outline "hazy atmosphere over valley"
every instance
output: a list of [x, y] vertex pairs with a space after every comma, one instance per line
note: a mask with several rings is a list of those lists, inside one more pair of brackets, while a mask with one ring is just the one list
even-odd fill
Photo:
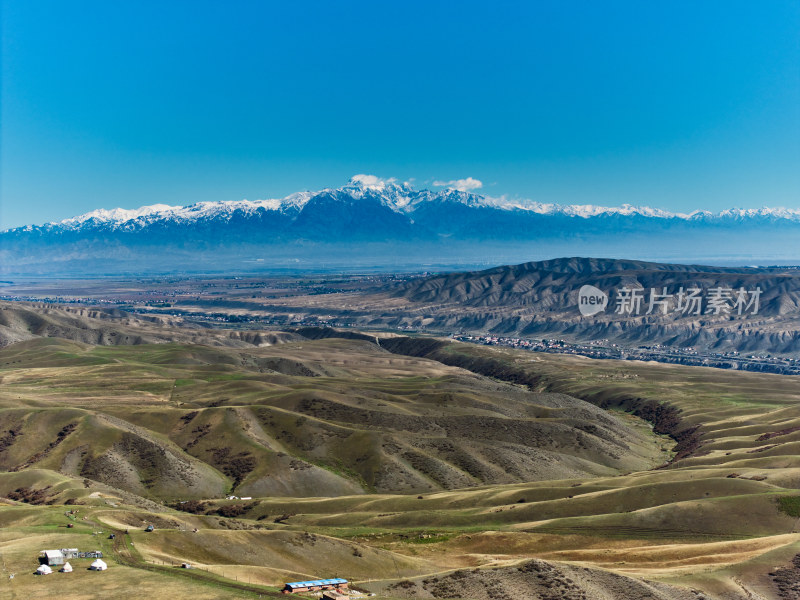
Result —
[[207, 600], [220, 598], [546, 600], [800, 600], [800, 6], [795, 2], [558, 3], [170, 2], [113, 3], [0, 0], [0, 598]]

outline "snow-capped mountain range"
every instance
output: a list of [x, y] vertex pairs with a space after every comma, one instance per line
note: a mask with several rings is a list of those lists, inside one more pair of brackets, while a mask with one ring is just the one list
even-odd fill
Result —
[[359, 174], [342, 187], [300, 192], [280, 199], [204, 202], [183, 206], [157, 204], [134, 209], [100, 209], [58, 222], [26, 226], [0, 232], [0, 271], [8, 272], [25, 265], [49, 265], [63, 261], [87, 265], [98, 260], [113, 271], [119, 260], [130, 264], [198, 261], [237, 260], [244, 256], [258, 256], [261, 261], [284, 260], [337, 260], [344, 264], [415, 256], [412, 263], [426, 264], [435, 259], [458, 260], [469, 255], [464, 265], [478, 258], [490, 262], [517, 262], [562, 254], [599, 254], [641, 258], [702, 259], [703, 255], [725, 256], [774, 255], [772, 248], [791, 255], [800, 239], [800, 210], [783, 208], [731, 209], [715, 213], [700, 210], [689, 213], [676, 213], [645, 206], [564, 205], [486, 196], [456, 189], [416, 190], [410, 184]]
[[563, 205], [525, 200], [510, 200], [504, 197], [498, 198], [452, 189], [438, 191], [416, 190], [407, 183], [398, 183], [393, 180], [381, 180], [372, 176], [357, 175], [341, 188], [298, 192], [281, 199], [202, 202], [185, 206], [158, 204], [132, 209], [99, 209], [77, 216], [39, 226], [29, 225], [12, 231], [31, 231], [35, 229], [58, 230], [77, 230], [85, 227], [120, 228], [140, 228], [157, 222], [188, 223], [195, 221], [219, 220], [221, 224], [235, 216], [252, 216], [264, 211], [296, 216], [314, 197], [327, 195], [340, 200], [374, 201], [398, 214], [412, 215], [422, 207], [438, 204], [451, 204], [477, 209], [487, 209], [543, 215], [557, 215], [587, 219], [602, 216], [636, 216], [660, 219], [676, 219], [685, 221], [765, 218], [800, 221], [800, 210], [783, 208], [730, 209], [715, 213], [699, 209], [689, 213], [672, 212], [656, 208], [626, 204], [614, 207], [591, 205]]

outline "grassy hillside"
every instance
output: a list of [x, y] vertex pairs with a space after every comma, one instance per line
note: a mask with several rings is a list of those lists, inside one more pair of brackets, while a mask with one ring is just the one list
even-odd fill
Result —
[[[504, 598], [712, 599], [796, 598], [800, 579], [800, 381], [795, 377], [549, 355], [418, 338], [381, 337], [380, 344], [353, 336], [312, 340], [293, 336], [269, 347], [171, 343], [101, 346], [53, 337], [17, 342], [0, 351], [0, 552], [3, 580], [0, 598], [44, 597], [62, 576], [33, 577], [38, 551], [50, 547], [103, 548], [112, 567], [102, 575], [78, 569], [62, 590], [70, 598], [98, 590], [111, 598], [120, 589], [137, 589], [152, 597], [252, 597], [274, 593], [285, 580], [341, 575], [386, 598]], [[250, 499], [223, 499], [230, 491]], [[174, 567], [191, 561], [195, 571]]]
[[95, 346], [53, 337], [16, 343], [0, 352], [0, 468], [11, 471], [40, 467], [98, 481], [152, 499], [222, 498], [228, 492], [252, 496], [334, 496], [367, 492], [425, 492], [486, 484], [612, 474], [656, 466], [667, 459], [663, 444], [642, 427], [563, 394], [541, 394], [424, 359], [396, 356], [367, 341], [336, 339], [284, 343], [278, 346], [242, 349], [174, 344], [114, 346]]

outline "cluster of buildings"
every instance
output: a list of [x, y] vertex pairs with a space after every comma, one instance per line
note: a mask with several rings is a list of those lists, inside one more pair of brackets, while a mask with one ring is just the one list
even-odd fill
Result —
[[35, 573], [41, 575], [51, 574], [53, 571], [53, 567], [60, 567], [58, 570], [63, 573], [71, 573], [74, 569], [67, 559], [86, 558], [95, 558], [88, 569], [96, 571], [103, 571], [107, 570], [107, 564], [102, 559], [103, 555], [101, 551], [80, 552], [77, 548], [63, 548], [59, 550], [44, 550], [40, 552], [39, 561], [40, 564]]
[[743, 355], [736, 351], [721, 352], [717, 351], [699, 351], [693, 347], [679, 347], [660, 344], [643, 345], [636, 347], [624, 347], [605, 339], [594, 340], [583, 343], [568, 342], [562, 339], [532, 339], [516, 338], [488, 335], [469, 335], [461, 333], [451, 335], [452, 339], [476, 344], [504, 346], [538, 352], [579, 355], [600, 359], [651, 361], [692, 366], [702, 366], [718, 368], [800, 375], [800, 360], [792, 357], [777, 357], [764, 354], [749, 354]]
[[[59, 572], [66, 573], [71, 573], [73, 568], [67, 559], [86, 558], [94, 558], [88, 570], [101, 571], [107, 570], [107, 564], [102, 559], [103, 555], [101, 551], [82, 552], [75, 548], [61, 548], [63, 549], [44, 550], [40, 552], [39, 561], [40, 565], [34, 574], [45, 575], [53, 573], [54, 568], [58, 568]], [[286, 583], [282, 591], [286, 594], [297, 593], [322, 592], [322, 600], [342, 600], [349, 599], [348, 591], [349, 583], [345, 578], [330, 578]], [[190, 563], [182, 563], [182, 568], [191, 568]]]

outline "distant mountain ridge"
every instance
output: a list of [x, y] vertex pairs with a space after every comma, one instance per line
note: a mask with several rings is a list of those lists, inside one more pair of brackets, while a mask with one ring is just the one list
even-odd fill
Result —
[[448, 188], [440, 191], [416, 190], [409, 184], [390, 181], [372, 185], [364, 184], [356, 176], [340, 188], [298, 192], [281, 199], [204, 202], [183, 206], [158, 204], [131, 209], [99, 209], [60, 221], [37, 225], [28, 225], [7, 230], [2, 233], [44, 230], [75, 230], [83, 228], [142, 228], [161, 222], [185, 223], [210, 219], [224, 220], [239, 216], [253, 216], [262, 211], [290, 215], [300, 214], [309, 202], [316, 199], [343, 202], [362, 201], [373, 202], [398, 214], [411, 215], [437, 204], [543, 215], [559, 215], [586, 219], [602, 216], [638, 216], [656, 219], [673, 219], [685, 221], [768, 219], [800, 222], [800, 209], [762, 207], [757, 209], [732, 208], [717, 212], [697, 210], [688, 213], [674, 212], [652, 207], [624, 204], [614, 207], [594, 205], [564, 205], [526, 200], [507, 200]]
[[[410, 184], [357, 175], [346, 185], [314, 192], [304, 191], [280, 199], [203, 202], [185, 206], [158, 204], [132, 209], [100, 209], [58, 222], [20, 227], [0, 232], [0, 273], [144, 270], [239, 268], [293, 264], [311, 268], [322, 263], [343, 268], [353, 266], [446, 264], [454, 265], [511, 263], [557, 255], [593, 254], [676, 261], [714, 257], [780, 257], [793, 260], [800, 227], [800, 210], [781, 208], [737, 209], [675, 213], [645, 206], [562, 205], [494, 198], [456, 189], [416, 190]], [[261, 261], [266, 265], [247, 265], [247, 261]]]

